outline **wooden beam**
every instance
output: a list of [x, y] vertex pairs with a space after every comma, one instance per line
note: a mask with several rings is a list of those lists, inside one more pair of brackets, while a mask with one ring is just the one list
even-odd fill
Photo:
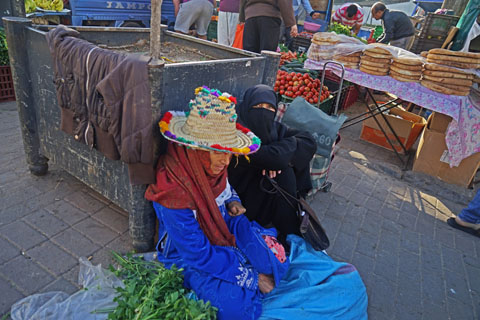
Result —
[[151, 11], [150, 34], [150, 56], [156, 59], [161, 59], [161, 50], [160, 52], [161, 46], [161, 10], [162, 0], [151, 0]]

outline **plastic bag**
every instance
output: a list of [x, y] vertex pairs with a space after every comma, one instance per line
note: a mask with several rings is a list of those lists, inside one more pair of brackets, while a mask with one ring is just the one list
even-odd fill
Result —
[[102, 310], [115, 308], [117, 303], [112, 300], [117, 296], [116, 287], [124, 287], [124, 283], [109, 271], [101, 268], [101, 265], [94, 266], [86, 259], [82, 257], [79, 260], [80, 264], [79, 277], [79, 284], [84, 288], [71, 295], [63, 292], [51, 292], [31, 295], [15, 303], [11, 308], [11, 315], [12, 320], [23, 320], [27, 319], [32, 320], [64, 319], [93, 320], [107, 319], [109, 313], [100, 311]]

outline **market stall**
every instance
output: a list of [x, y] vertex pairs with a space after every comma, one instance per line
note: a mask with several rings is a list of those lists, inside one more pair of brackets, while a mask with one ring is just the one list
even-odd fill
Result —
[[[332, 59], [342, 62], [346, 68], [344, 79], [372, 90], [377, 90], [392, 93], [400, 99], [452, 117], [453, 121], [449, 124], [445, 139], [449, 154], [448, 161], [451, 167], [457, 167], [462, 160], [480, 151], [480, 134], [478, 127], [480, 120], [480, 100], [474, 90], [470, 91], [476, 71], [464, 69], [468, 66], [476, 68], [475, 55], [456, 54], [448, 55], [450, 51], [433, 51], [428, 55], [426, 60], [418, 56], [414, 56], [400, 49], [389, 46], [380, 46], [380, 50], [392, 53], [392, 58], [387, 58], [387, 52], [384, 57], [378, 51], [373, 53], [372, 62], [365, 60], [362, 64], [361, 59], [369, 58], [363, 53], [361, 58], [354, 52], [365, 52], [365, 50], [379, 50], [375, 45], [364, 45], [355, 43], [351, 40], [346, 44], [341, 44], [337, 36], [329, 36], [316, 43], [319, 45], [310, 47], [309, 58], [305, 62], [305, 68], [316, 70], [321, 70], [327, 60]], [[425, 67], [436, 62], [433, 66], [439, 66], [439, 56], [447, 60], [443, 63], [448, 63], [454, 67], [440, 65], [440, 69], [456, 71], [452, 76], [465, 78], [451, 78], [457, 84], [465, 83], [465, 86], [455, 85], [448, 83], [450, 79], [444, 78], [432, 78], [444, 82], [436, 82], [428, 80], [435, 71], [429, 70], [425, 71]], [[412, 64], [404, 70], [392, 67], [390, 62], [381, 63], [382, 59], [386, 61], [393, 61], [395, 56], [407, 59], [423, 61], [423, 68], [418, 69]], [[341, 69], [329, 64], [328, 69], [332, 70], [335, 74], [340, 75]], [[443, 71], [444, 76], [449, 72]]]

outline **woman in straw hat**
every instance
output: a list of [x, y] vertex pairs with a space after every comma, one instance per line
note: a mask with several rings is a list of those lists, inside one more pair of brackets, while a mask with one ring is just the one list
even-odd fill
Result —
[[157, 183], [146, 188], [146, 198], [152, 201], [159, 223], [158, 259], [168, 267], [174, 264], [183, 270], [185, 286], [193, 290], [199, 298], [209, 302], [218, 309], [218, 319], [256, 319], [261, 317], [280, 319], [295, 319], [320, 316], [329, 316], [341, 318], [348, 314], [350, 319], [363, 319], [366, 309], [365, 289], [356, 271], [346, 268], [347, 264], [339, 264], [331, 260], [325, 253], [315, 251], [300, 237], [291, 237], [292, 253], [288, 258], [281, 244], [276, 241], [276, 229], [266, 229], [246, 218], [244, 208], [234, 190], [228, 183], [226, 169], [233, 154], [246, 156], [258, 150], [261, 142], [251, 131], [236, 123], [235, 98], [227, 94], [205, 87], [196, 89], [196, 98], [190, 102], [190, 112], [167, 112], [159, 124], [161, 133], [170, 141], [165, 155], [161, 157], [156, 175]]
[[286, 235], [291, 234], [299, 234], [299, 221], [296, 208], [294, 208], [278, 193], [271, 194], [263, 190], [272, 188], [263, 176], [268, 174], [285, 190], [291, 194], [305, 197], [312, 187], [310, 175], [310, 162], [316, 150], [316, 142], [309, 132], [291, 129], [280, 123], [274, 121], [277, 109], [277, 97], [272, 87], [260, 84], [246, 90], [243, 101], [238, 105], [239, 122], [248, 128], [262, 140], [262, 148], [250, 157], [249, 161], [242, 159], [231, 164], [229, 168], [229, 179], [242, 200], [243, 205], [247, 208], [246, 214], [249, 219], [257, 221], [262, 226], [273, 225], [279, 232], [279, 241], [286, 246]]

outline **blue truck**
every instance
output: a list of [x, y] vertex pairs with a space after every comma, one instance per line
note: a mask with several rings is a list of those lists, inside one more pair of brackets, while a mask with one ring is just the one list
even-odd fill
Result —
[[[93, 0], [70, 0], [71, 16], [72, 25], [77, 26], [100, 26], [123, 27], [150, 27], [151, 5], [150, 0], [129, 0], [125, 1]], [[161, 17], [162, 23], [167, 25], [171, 28], [173, 28], [175, 21], [174, 8], [172, 0], [162, 0]]]

